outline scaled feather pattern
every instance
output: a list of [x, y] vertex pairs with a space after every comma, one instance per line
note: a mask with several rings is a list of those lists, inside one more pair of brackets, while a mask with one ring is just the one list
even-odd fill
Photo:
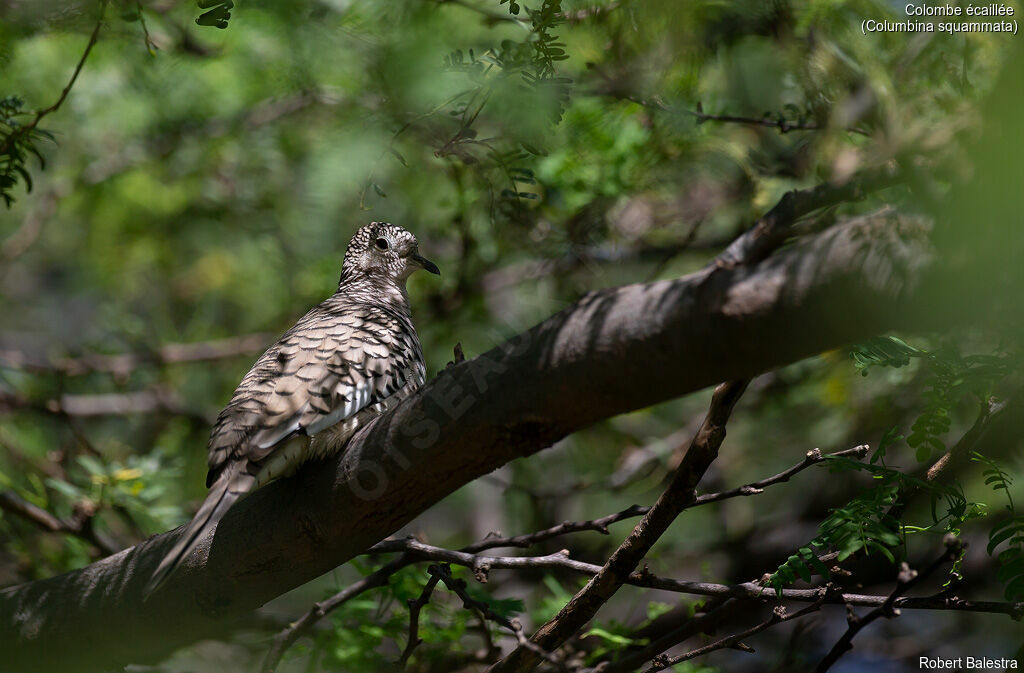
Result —
[[401, 401], [425, 382], [425, 368], [421, 346], [413, 324], [405, 284], [407, 279], [417, 268], [439, 273], [436, 265], [419, 255], [417, 239], [405, 229], [388, 223], [374, 222], [359, 229], [348, 244], [337, 292], [307, 313], [256, 361], [219, 415], [209, 439], [208, 495], [157, 569], [146, 588], [149, 595], [162, 585], [240, 497], [276, 478], [289, 475], [305, 461], [339, 452], [356, 430]]

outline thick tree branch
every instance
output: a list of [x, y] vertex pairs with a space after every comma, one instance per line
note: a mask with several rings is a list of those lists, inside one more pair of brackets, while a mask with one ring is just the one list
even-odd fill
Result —
[[[923, 229], [889, 213], [850, 220], [753, 266], [712, 267], [680, 279], [599, 291], [489, 352], [443, 371], [418, 393], [355, 436], [345, 455], [308, 466], [293, 478], [270, 484], [235, 506], [162, 591], [143, 603], [141, 589], [177, 533], [164, 534], [76, 572], [0, 591], [0, 650], [16, 653], [11, 664], [22, 671], [51, 670], [73, 654], [83, 670], [157, 658], [184, 644], [215, 636], [265, 602], [316, 577], [359, 554], [462, 485], [518, 457], [529, 456], [570, 433], [605, 418], [698, 390], [721, 380], [747, 377], [894, 327], [919, 325], [927, 311], [914, 291], [931, 261]], [[643, 386], [621, 385], [642, 377]]]

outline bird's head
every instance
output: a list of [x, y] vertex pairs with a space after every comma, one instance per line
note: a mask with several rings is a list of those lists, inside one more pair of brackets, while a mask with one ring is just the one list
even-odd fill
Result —
[[342, 283], [348, 277], [363, 276], [393, 282], [402, 287], [409, 276], [418, 269], [423, 269], [439, 276], [440, 272], [436, 265], [419, 254], [417, 238], [403, 227], [384, 222], [372, 222], [358, 229], [350, 241], [344, 258], [342, 272]]

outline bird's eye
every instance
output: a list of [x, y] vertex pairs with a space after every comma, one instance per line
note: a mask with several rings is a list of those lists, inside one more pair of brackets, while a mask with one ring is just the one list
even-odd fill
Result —
[[376, 239], [375, 244], [378, 249], [384, 251], [389, 249], [389, 243], [386, 238], [381, 237]]

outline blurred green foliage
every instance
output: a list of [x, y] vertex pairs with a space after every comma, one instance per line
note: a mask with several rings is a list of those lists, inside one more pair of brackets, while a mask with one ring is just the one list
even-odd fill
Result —
[[[888, 3], [791, 0], [778, 2], [329, 0], [177, 3], [111, 1], [97, 44], [63, 106], [0, 152], [0, 316], [0, 394], [19, 403], [0, 408], [0, 487], [62, 518], [89, 504], [100, 532], [124, 546], [183, 521], [202, 494], [208, 425], [256, 354], [248, 351], [204, 362], [168, 363], [157, 357], [163, 347], [282, 330], [334, 289], [348, 236], [367, 220], [391, 220], [412, 229], [445, 275], [410, 281], [414, 314], [432, 373], [445, 366], [457, 341], [475, 356], [597, 287], [672, 277], [697, 269], [790, 189], [847, 178], [863, 167], [893, 162], [909, 173], [908, 183], [828, 211], [822, 220], [889, 206], [951, 218], [936, 238], [949, 251], [980, 240], [994, 255], [1018, 212], [1007, 203], [1021, 176], [1005, 147], [972, 148], [984, 121], [1012, 118], [1020, 93], [1001, 95], [1011, 37], [994, 34], [860, 34], [860, 19], [894, 17], [900, 9]], [[838, 549], [865, 585], [892, 582], [891, 560], [932, 555], [934, 538], [906, 535], [907, 527], [951, 529], [989, 543], [1005, 569], [995, 578], [983, 543], [973, 546], [957, 568], [972, 596], [1020, 595], [1021, 513], [991, 504], [1020, 491], [1020, 443], [1015, 435], [983, 450], [984, 459], [951, 490], [932, 488], [895, 522], [883, 517], [908, 484], [921, 489], [921, 470], [974, 423], [979, 401], [1016, 389], [1012, 331], [984, 330], [1020, 319], [1009, 299], [1003, 311], [953, 334], [889, 337], [785, 367], [756, 381], [731, 422], [727, 444], [702, 488], [710, 491], [754, 481], [793, 465], [812, 447], [839, 449], [885, 437], [874, 461], [856, 469], [807, 471], [795, 485], [686, 512], [647, 560], [658, 574], [725, 582], [746, 581], [777, 569], [778, 587], [818, 572], [810, 552]], [[703, 414], [707, 400], [697, 395], [608, 420], [459, 491], [407, 528], [454, 548], [499, 529], [515, 534], [653, 501], [679, 452], [677, 433]], [[0, 3], [0, 97], [0, 142], [60, 95], [98, 17], [100, 2]], [[407, 600], [417, 597], [428, 578], [420, 565], [396, 573], [388, 587], [347, 603], [285, 661], [287, 670], [375, 671], [399, 656], [408, 632]], [[97, 557], [96, 547], [78, 537], [49, 533], [4, 512], [0, 516], [0, 583], [9, 584], [64, 572]], [[474, 615], [440, 587], [421, 617], [421, 644], [409, 668], [417, 671], [480, 650], [484, 635]], [[498, 572], [475, 596], [535, 626], [556, 613], [579, 586], [579, 576]], [[593, 660], [627, 646], [634, 630], [681, 597], [624, 589], [581, 641]], [[949, 614], [930, 624], [954, 634], [958, 652], [1009, 648], [1015, 627], [993, 616]], [[275, 602], [262, 612], [276, 628], [377, 566], [364, 559]], [[536, 554], [569, 546], [575, 558], [600, 564], [631, 524], [623, 521], [607, 537], [580, 535], [539, 545]], [[70, 372], [55, 365], [65, 358], [124, 352], [142, 356], [127, 370]], [[957, 192], [973, 155], [994, 186]], [[783, 639], [757, 650], [762, 669], [789, 656]], [[180, 654], [167, 670], [205, 670], [199, 650]], [[261, 654], [266, 643], [240, 637], [224, 647]], [[105, 403], [115, 411], [80, 415], [64, 411]], [[719, 123], [715, 115], [745, 116], [751, 123]], [[996, 280], [1020, 270], [980, 268]], [[40, 366], [11, 365], [11, 352]], [[677, 670], [708, 670], [689, 661]]]

